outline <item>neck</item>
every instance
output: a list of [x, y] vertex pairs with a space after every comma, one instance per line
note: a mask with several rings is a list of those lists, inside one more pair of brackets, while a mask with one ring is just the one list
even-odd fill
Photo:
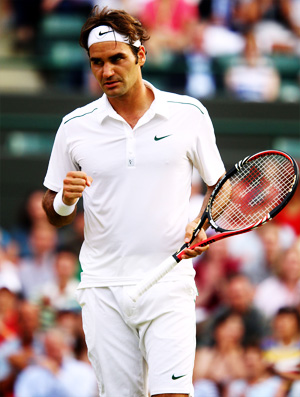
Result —
[[284, 281], [284, 282], [287, 288], [291, 291], [293, 291], [296, 287], [298, 283], [298, 279], [287, 279], [285, 280]]
[[263, 381], [264, 380], [268, 377], [268, 374], [266, 373], [258, 373], [260, 374], [255, 374], [251, 376], [249, 376], [248, 381], [249, 384], [256, 384]]
[[154, 99], [154, 95], [152, 91], [141, 81], [138, 86], [133, 89], [121, 97], [109, 98], [109, 102], [117, 113], [125, 119], [132, 128], [136, 125], [138, 121], [144, 114], [149, 108]]
[[66, 287], [68, 282], [68, 278], [64, 279], [65, 278], [61, 278], [60, 280], [59, 278], [58, 284], [60, 291], [66, 290], [65, 289]]
[[282, 338], [282, 343], [285, 345], [289, 345], [297, 338], [295, 338], [292, 336], [286, 336]]

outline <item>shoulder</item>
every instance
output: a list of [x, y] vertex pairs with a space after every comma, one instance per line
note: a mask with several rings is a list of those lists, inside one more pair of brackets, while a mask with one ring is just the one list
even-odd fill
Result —
[[262, 350], [264, 351], [269, 350], [273, 348], [278, 346], [278, 342], [272, 337], [268, 336], [268, 337], [262, 339], [261, 346]]
[[197, 113], [203, 115], [207, 114], [207, 110], [203, 104], [198, 100], [197, 99], [190, 96], [177, 94], [168, 92], [164, 91], [166, 92], [162, 92], [164, 98], [169, 105], [170, 103], [170, 107], [175, 107], [180, 111], [186, 112], [188, 111]]
[[97, 110], [101, 107], [101, 98], [100, 98], [88, 104], [78, 108], [74, 110], [68, 114], [63, 117], [63, 119], [62, 123], [65, 124], [73, 120], [90, 117]]
[[280, 281], [277, 277], [273, 276], [269, 276], [271, 277], [268, 277], [264, 280], [259, 283], [257, 287], [257, 291], [266, 291], [267, 289], [271, 289], [280, 287], [281, 286], [281, 282]]

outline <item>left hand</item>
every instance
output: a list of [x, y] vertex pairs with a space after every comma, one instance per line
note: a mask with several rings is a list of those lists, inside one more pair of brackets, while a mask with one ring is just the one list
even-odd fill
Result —
[[[201, 254], [209, 248], [209, 246], [204, 246], [206, 247], [196, 247], [193, 249], [185, 249], [184, 254], [183, 256], [182, 254], [182, 259], [186, 259], [193, 258]], [[197, 225], [197, 220], [194, 220], [188, 224], [186, 228], [185, 239], [185, 243], [186, 243], [190, 242], [194, 230]], [[208, 238], [203, 228], [200, 231], [194, 240], [193, 239], [192, 245], [200, 242]]]

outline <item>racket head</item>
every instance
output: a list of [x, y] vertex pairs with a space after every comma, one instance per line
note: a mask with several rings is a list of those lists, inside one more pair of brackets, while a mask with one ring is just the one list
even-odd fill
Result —
[[225, 232], [236, 231], [257, 227], [275, 217], [288, 203], [291, 199], [297, 187], [299, 179], [299, 172], [297, 164], [293, 158], [285, 152], [274, 150], [266, 150], [247, 157], [243, 160], [237, 163], [231, 168], [217, 185], [214, 190], [211, 196], [206, 210], [208, 219], [212, 228], [221, 233]]

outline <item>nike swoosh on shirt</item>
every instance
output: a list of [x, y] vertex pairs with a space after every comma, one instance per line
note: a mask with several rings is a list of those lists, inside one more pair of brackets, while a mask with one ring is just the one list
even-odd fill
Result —
[[185, 374], [186, 375], [177, 376], [176, 377], [173, 373], [172, 378], [172, 380], [176, 380], [185, 376], [187, 375]]
[[172, 135], [173, 134], [170, 134], [165, 136], [159, 137], [155, 136], [154, 139], [156, 141], [160, 141], [158, 140], [164, 139]]

